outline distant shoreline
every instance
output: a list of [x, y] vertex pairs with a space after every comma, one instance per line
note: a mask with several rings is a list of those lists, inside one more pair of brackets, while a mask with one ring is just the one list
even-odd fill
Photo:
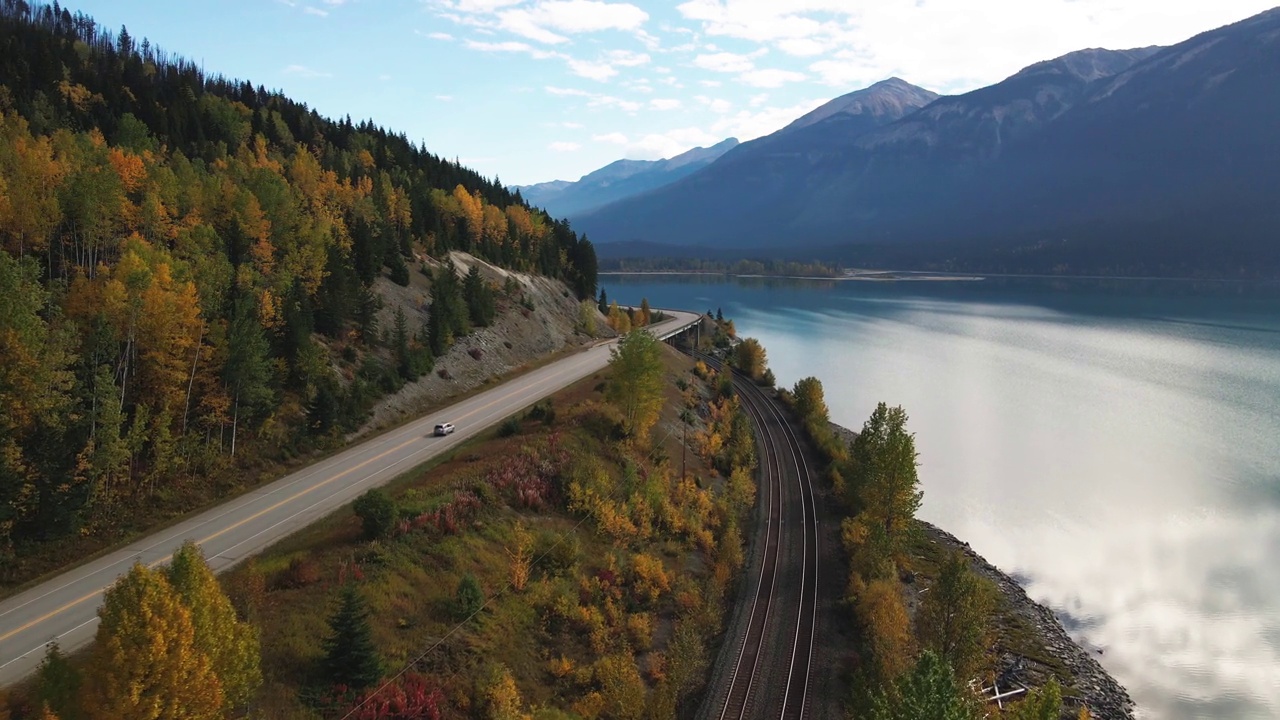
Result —
[[800, 280], [844, 282], [849, 281], [872, 282], [896, 282], [900, 281], [913, 282], [965, 282], [986, 280], [986, 276], [970, 275], [945, 275], [932, 273], [915, 275], [892, 271], [858, 271], [854, 273], [837, 276], [818, 276], [751, 274], [711, 271], [598, 271], [598, 276], [618, 276], [627, 275], [650, 276], [685, 276]]
[[635, 271], [600, 270], [597, 276], [700, 276], [713, 277], [843, 281], [911, 282], [916, 281], [945, 282], [968, 281], [982, 281], [998, 279], [1024, 279], [1074, 281], [1121, 281], [1125, 282], [1204, 283], [1250, 285], [1280, 285], [1280, 278], [1264, 279], [1152, 276], [1064, 275], [1020, 273], [987, 273], [981, 274], [911, 271], [879, 270], [855, 270], [846, 275], [830, 277], [818, 276], [747, 274], [718, 271], [666, 270]]

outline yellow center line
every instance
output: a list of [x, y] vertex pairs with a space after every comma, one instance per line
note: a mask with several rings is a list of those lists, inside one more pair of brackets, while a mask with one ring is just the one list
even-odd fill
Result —
[[[328, 478], [210, 535], [197, 541], [200, 546], [259, 518], [299, 498], [363, 468], [422, 439], [415, 437]], [[7, 640], [101, 594], [104, 588], [99, 588], [94, 591], [70, 602], [0, 636], [0, 642]], [[501, 395], [488, 403], [462, 415], [457, 419], [465, 419], [513, 396], [533, 389], [563, 375], [559, 373], [550, 375], [537, 382]], [[149, 569], [167, 562], [172, 558], [172, 553], [148, 564]], [[579, 362], [574, 367], [583, 364]]]

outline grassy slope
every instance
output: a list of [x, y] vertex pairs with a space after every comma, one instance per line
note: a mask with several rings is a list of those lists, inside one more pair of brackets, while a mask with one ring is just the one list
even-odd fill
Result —
[[[672, 633], [674, 617], [688, 610], [688, 594], [698, 595], [711, 572], [709, 558], [697, 542], [657, 530], [650, 539], [620, 544], [560, 507], [539, 512], [515, 509], [503, 498], [493, 497], [456, 536], [416, 531], [377, 544], [361, 540], [359, 519], [344, 510], [278, 544], [250, 565], [240, 567], [223, 580], [236, 594], [256, 573], [268, 588], [252, 612], [262, 632], [265, 684], [259, 709], [272, 718], [314, 717], [318, 714], [302, 698], [314, 689], [314, 673], [337, 585], [343, 578], [361, 574], [360, 586], [372, 605], [375, 638], [387, 663], [397, 669], [431, 648], [416, 666], [441, 686], [454, 713], [466, 714], [478, 703], [477, 680], [495, 662], [510, 669], [529, 707], [573, 708], [589, 715], [594, 682], [590, 670], [602, 647], [584, 629], [557, 619], [549, 609], [559, 599], [591, 605], [591, 578], [615, 563], [622, 576], [636, 550], [661, 558], [674, 582], [656, 603], [637, 602], [631, 588], [623, 587], [613, 609], [617, 624], [605, 651], [631, 652], [650, 688], [661, 675], [658, 656]], [[557, 417], [553, 426], [526, 419], [517, 435], [504, 438], [493, 434], [473, 442], [432, 467], [414, 470], [390, 486], [398, 505], [412, 514], [433, 508], [519, 452], [521, 446], [542, 444], [550, 433], [558, 433], [560, 445], [593, 457], [617, 480], [629, 455], [645, 473], [679, 472], [681, 461], [679, 414], [683, 401], [672, 383], [649, 457], [599, 439], [595, 429], [606, 371], [581, 382], [552, 398]], [[561, 536], [580, 547], [578, 567], [556, 574], [546, 561], [536, 565], [526, 591], [493, 596], [507, 584], [512, 527], [519, 520], [537, 537], [536, 549], [545, 550]], [[492, 601], [474, 620], [459, 625], [453, 597], [462, 575], [473, 572]], [[688, 473], [712, 487], [714, 473], [695, 452], [688, 452]], [[667, 375], [691, 379], [688, 360], [670, 350], [666, 353]], [[649, 614], [653, 633], [627, 631], [627, 624], [637, 614]], [[577, 669], [559, 679], [549, 671], [549, 661], [564, 657]], [[605, 625], [612, 625], [609, 603], [605, 603]], [[313, 576], [304, 583], [293, 582], [298, 574]]]

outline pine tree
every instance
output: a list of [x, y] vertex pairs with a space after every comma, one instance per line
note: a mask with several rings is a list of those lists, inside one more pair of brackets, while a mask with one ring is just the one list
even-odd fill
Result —
[[492, 291], [484, 280], [480, 273], [478, 265], [473, 265], [463, 283], [463, 294], [467, 303], [470, 320], [472, 325], [478, 327], [486, 327], [491, 324], [496, 313], [495, 303]]
[[161, 572], [137, 564], [107, 591], [99, 615], [101, 619], [85, 677], [82, 704], [85, 715], [91, 718], [128, 718], [132, 720], [212, 720], [221, 716], [223, 701], [222, 687], [208, 656], [196, 647], [190, 612]]
[[471, 573], [466, 573], [461, 579], [456, 592], [455, 601], [457, 614], [461, 618], [468, 618], [480, 610], [484, 604], [484, 594], [477, 578]]
[[199, 547], [188, 540], [174, 555], [167, 572], [170, 583], [190, 612], [196, 648], [207, 654], [222, 685], [225, 708], [229, 710], [246, 704], [262, 682], [260, 663], [261, 652], [257, 630], [251, 625], [238, 619], [231, 603], [208, 566]]
[[382, 663], [373, 641], [367, 604], [355, 586], [348, 584], [342, 590], [338, 608], [329, 621], [330, 635], [324, 641], [325, 656], [322, 663], [322, 672], [326, 681], [352, 689], [362, 689], [371, 686], [381, 678], [383, 671]]

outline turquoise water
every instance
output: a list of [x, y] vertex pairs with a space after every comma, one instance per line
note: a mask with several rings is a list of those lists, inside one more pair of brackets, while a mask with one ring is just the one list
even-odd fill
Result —
[[880, 400], [906, 407], [920, 452], [924, 518], [958, 535], [995, 564], [1026, 579], [1029, 594], [1057, 610], [1077, 637], [1128, 688], [1147, 718], [1280, 718], [1280, 290], [1222, 284], [1013, 281], [951, 282], [812, 282], [603, 275], [602, 284], [612, 300], [695, 310], [722, 309], [743, 335], [760, 338], [781, 386], [811, 374], [822, 379], [834, 420], [856, 430]]

